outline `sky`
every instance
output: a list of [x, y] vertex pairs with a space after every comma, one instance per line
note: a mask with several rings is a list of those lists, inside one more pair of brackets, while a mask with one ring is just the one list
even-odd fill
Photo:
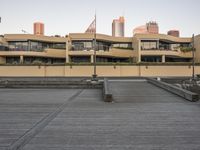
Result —
[[97, 20], [97, 32], [99, 33], [111, 35], [112, 29], [111, 30], [112, 20], [118, 18], [123, 15], [125, 18], [125, 36], [129, 37], [132, 36], [132, 32], [135, 27], [142, 25], [150, 21], [156, 21], [159, 25], [160, 33], [166, 34], [168, 30], [175, 29], [180, 30], [181, 37], [189, 37], [193, 34], [200, 34], [200, 12], [199, 8], [200, 4], [200, 0], [0, 0], [0, 15], [1, 19], [0, 28], [0, 34], [24, 33], [21, 31], [24, 30], [32, 34], [33, 32], [33, 22], [39, 21], [45, 23], [45, 35], [59, 35], [64, 36], [70, 33], [80, 33], [84, 32], [93, 20], [96, 12]]

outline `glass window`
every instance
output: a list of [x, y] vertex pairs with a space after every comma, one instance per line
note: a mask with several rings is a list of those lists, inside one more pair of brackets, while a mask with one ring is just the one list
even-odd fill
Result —
[[72, 41], [72, 50], [91, 50], [93, 46], [92, 41]]
[[8, 45], [9, 49], [15, 51], [27, 51], [28, 49], [28, 42], [26, 41], [24, 42], [18, 41], [14, 42], [9, 42]]
[[55, 43], [51, 45], [50, 43], [47, 47], [49, 48], [62, 49], [66, 49], [66, 44], [64, 43]]
[[84, 42], [84, 47], [87, 48], [92, 48], [92, 42]]
[[141, 49], [144, 50], [153, 50], [158, 49], [157, 42], [158, 41], [142, 41], [141, 44]]
[[116, 44], [112, 44], [112, 47], [116, 48], [127, 49], [134, 49], [132, 47], [132, 43], [114, 43]]
[[20, 62], [20, 57], [6, 57], [6, 63], [9, 64], [19, 64]]

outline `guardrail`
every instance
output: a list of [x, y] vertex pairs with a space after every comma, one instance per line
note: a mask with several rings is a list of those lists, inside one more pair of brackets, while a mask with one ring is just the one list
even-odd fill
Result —
[[109, 88], [109, 83], [107, 78], [104, 78], [103, 87], [103, 97], [105, 102], [112, 102], [113, 101], [113, 97], [111, 92]]
[[150, 83], [155, 85], [168, 91], [181, 97], [189, 101], [194, 102], [198, 101], [199, 99], [199, 95], [190, 91], [183, 89], [167, 83], [161, 81], [155, 80], [157, 79], [147, 78], [147, 81]]

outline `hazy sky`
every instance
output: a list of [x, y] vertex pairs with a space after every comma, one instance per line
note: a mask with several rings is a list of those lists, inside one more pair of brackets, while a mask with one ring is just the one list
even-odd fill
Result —
[[13, 33], [22, 33], [21, 30], [23, 29], [30, 33], [33, 33], [33, 22], [38, 21], [45, 23], [45, 34], [48, 35], [65, 35], [69, 33], [84, 32], [87, 28], [94, 18], [95, 10], [97, 15], [97, 32], [111, 35], [111, 29], [112, 19], [120, 17], [118, 16], [124, 15], [126, 20], [125, 29], [125, 36], [132, 36], [132, 29], [149, 21], [154, 20], [158, 22], [160, 29], [160, 33], [165, 33], [171, 29], [179, 29], [181, 33], [181, 36], [190, 36], [194, 33], [195, 34], [200, 34], [200, 0], [0, 0], [0, 14], [2, 21], [0, 24], [0, 34]]

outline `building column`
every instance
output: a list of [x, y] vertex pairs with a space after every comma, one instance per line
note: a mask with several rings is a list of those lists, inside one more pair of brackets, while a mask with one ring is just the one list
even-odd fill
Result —
[[69, 54], [67, 53], [65, 57], [65, 63], [69, 63], [70, 61]]
[[94, 55], [89, 56], [91, 57], [91, 63], [94, 63]]
[[20, 64], [23, 64], [24, 62], [24, 58], [21, 54], [20, 56]]
[[159, 40], [157, 40], [157, 49], [159, 49]]
[[67, 37], [66, 46], [66, 53], [65, 57], [66, 61], [64, 62], [69, 63], [69, 42]]
[[141, 61], [141, 40], [138, 40], [138, 57], [137, 62], [140, 63]]
[[165, 55], [162, 55], [162, 63], [165, 63]]

